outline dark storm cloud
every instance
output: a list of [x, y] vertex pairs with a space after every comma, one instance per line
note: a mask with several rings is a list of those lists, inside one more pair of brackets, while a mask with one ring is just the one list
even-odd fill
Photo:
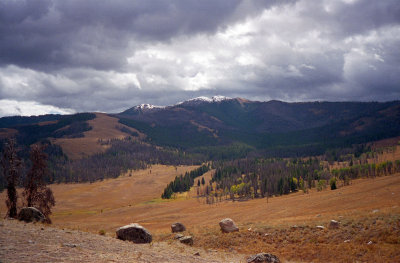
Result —
[[51, 1], [8, 0], [0, 2], [0, 32], [1, 36], [0, 48], [2, 52], [0, 63], [5, 64], [12, 64], [44, 70], [68, 66], [86, 66], [101, 69], [115, 68], [124, 65], [127, 48], [135, 48], [141, 45], [141, 41], [163, 41], [180, 34], [193, 34], [203, 32], [213, 33], [228, 20], [240, 2], [236, 0], [224, 1], [219, 0], [199, 1], [107, 1], [89, 0]]
[[31, 106], [42, 110], [48, 105], [60, 108], [60, 112], [81, 111], [116, 111], [142, 103], [168, 105], [196, 96], [221, 95], [261, 100], [276, 99], [291, 101], [321, 100], [391, 100], [400, 98], [400, 6], [397, 0], [378, 1], [370, 0], [307, 0], [267, 1], [223, 0], [148, 1], [50, 0], [1, 0], [0, 5], [0, 100], [7, 101], [0, 106], [0, 115], [7, 115], [6, 105], [15, 105], [19, 102], [30, 102], [22, 109], [27, 109]]

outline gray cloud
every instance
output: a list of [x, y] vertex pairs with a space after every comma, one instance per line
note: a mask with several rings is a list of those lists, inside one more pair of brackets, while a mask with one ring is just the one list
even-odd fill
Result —
[[400, 50], [400, 7], [397, 0], [378, 1], [356, 0], [314, 1], [309, 0], [287, 1], [241, 1], [237, 0], [181, 1], [117, 1], [39, 0], [34, 2], [26, 0], [5, 0], [0, 2], [0, 100], [26, 102], [35, 102], [39, 105], [51, 105], [60, 109], [73, 109], [77, 111], [116, 111], [142, 103], [169, 105], [195, 96], [210, 95], [239, 96], [259, 100], [278, 99], [290, 101], [323, 100], [391, 100], [400, 98]]

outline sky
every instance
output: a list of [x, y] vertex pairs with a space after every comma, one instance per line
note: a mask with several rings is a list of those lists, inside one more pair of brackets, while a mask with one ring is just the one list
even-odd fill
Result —
[[165, 106], [199, 96], [215, 96], [240, 97], [258, 101], [279, 100], [291, 102], [304, 101], [387, 101], [400, 99], [400, 0], [271, 0], [267, 1], [233, 0], [84, 0], [0, 0], [0, 116], [57, 113], [64, 114], [89, 111], [118, 112], [143, 103]]

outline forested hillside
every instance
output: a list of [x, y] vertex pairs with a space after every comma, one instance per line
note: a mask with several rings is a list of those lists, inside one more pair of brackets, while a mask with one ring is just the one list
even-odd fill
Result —
[[[27, 117], [12, 117], [0, 118], [0, 127], [4, 128], [6, 136], [0, 136], [1, 143], [0, 150], [7, 139], [7, 131], [12, 130], [8, 137], [15, 137], [25, 169], [30, 165], [28, 154], [30, 145], [34, 143], [47, 144], [46, 151], [49, 157], [49, 167], [48, 182], [75, 182], [92, 181], [118, 177], [121, 173], [131, 169], [141, 169], [156, 163], [171, 165], [190, 164], [201, 164], [206, 161], [223, 162], [218, 168], [215, 180], [219, 188], [223, 189], [242, 184], [236, 176], [244, 172], [241, 159], [246, 158], [246, 167], [267, 171], [277, 169], [283, 173], [272, 172], [276, 176], [268, 179], [258, 175], [256, 188], [261, 190], [273, 193], [287, 192], [291, 185], [293, 176], [287, 176], [292, 166], [311, 170], [301, 179], [307, 181], [309, 176], [316, 181], [322, 174], [316, 175], [316, 171], [322, 171], [315, 162], [304, 162], [299, 159], [290, 162], [279, 160], [287, 157], [294, 158], [324, 155], [330, 158], [337, 158], [338, 153], [345, 151], [361, 154], [368, 151], [365, 143], [400, 135], [400, 102], [326, 102], [288, 103], [277, 101], [261, 102], [226, 98], [217, 100], [194, 99], [170, 107], [155, 107], [150, 105], [138, 106], [111, 117], [104, 114], [100, 122], [90, 121], [101, 117], [93, 113], [82, 113], [71, 115], [51, 115]], [[76, 137], [74, 147], [79, 151], [93, 143], [102, 147], [92, 148], [92, 154], [72, 157], [65, 154], [55, 138], [63, 138], [63, 143], [73, 142]], [[102, 123], [101, 132], [95, 133], [85, 142], [85, 132], [92, 130], [97, 123]], [[230, 168], [229, 162], [237, 163], [235, 172], [229, 172], [230, 182], [225, 182], [224, 176]], [[108, 126], [103, 123], [112, 120], [116, 123]], [[3, 177], [0, 181], [0, 187], [4, 187], [5, 181]], [[251, 182], [251, 173], [243, 179]]]
[[[287, 103], [278, 101], [260, 102], [255, 102], [242, 99], [227, 99], [213, 102], [199, 100], [185, 102], [171, 107], [148, 109], [144, 111], [134, 107], [116, 116], [120, 118], [120, 123], [133, 127], [146, 134], [148, 141], [158, 145], [174, 147], [188, 151], [204, 154], [212, 159], [244, 157], [252, 150], [271, 157], [285, 157], [318, 155], [324, 153], [327, 149], [349, 147], [353, 145], [400, 135], [400, 101], [382, 103], [374, 102], [327, 102]], [[228, 147], [229, 154], [223, 152], [221, 146]]]

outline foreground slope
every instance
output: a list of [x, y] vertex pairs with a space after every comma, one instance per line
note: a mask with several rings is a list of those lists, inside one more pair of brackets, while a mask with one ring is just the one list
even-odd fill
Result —
[[[172, 244], [163, 243], [145, 244], [139, 245], [123, 241], [110, 237], [102, 236], [78, 231], [64, 230], [38, 224], [26, 224], [12, 220], [2, 220], [0, 223], [0, 262], [7, 262], [31, 263], [36, 262], [105, 262], [165, 262], [184, 263], [191, 262], [195, 263], [226, 262], [243, 262], [243, 255], [209, 252], [186, 246], [178, 243]], [[200, 256], [194, 256], [196, 252], [200, 252]]]

